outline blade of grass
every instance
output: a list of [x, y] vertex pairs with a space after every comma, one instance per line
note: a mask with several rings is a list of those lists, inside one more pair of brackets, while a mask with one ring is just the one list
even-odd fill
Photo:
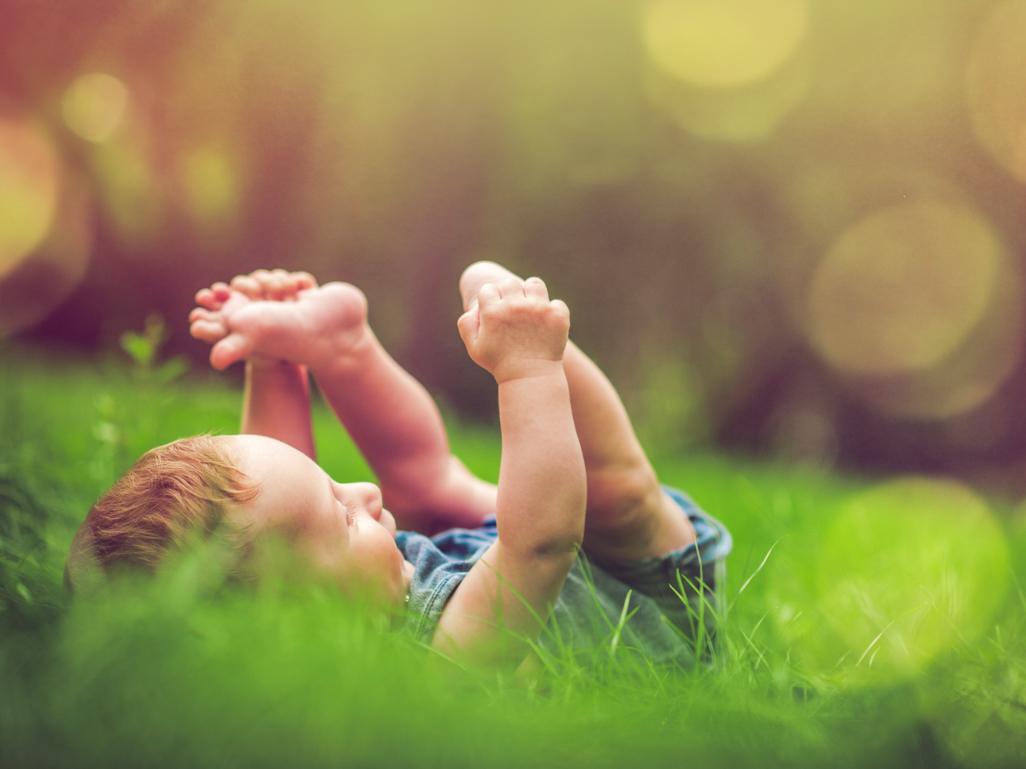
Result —
[[610, 656], [615, 656], [620, 639], [622, 631], [627, 621], [629, 604], [633, 591], [628, 589], [623, 605], [618, 622], [613, 634], [610, 644], [609, 652]]
[[751, 582], [760, 572], [765, 566], [770, 556], [775, 548], [784, 537], [781, 537], [771, 546], [757, 569], [746, 580], [739, 589], [734, 599], [727, 608], [727, 614], [731, 611], [739, 598]]
[[880, 639], [887, 631], [892, 626], [900, 619], [928, 605], [926, 602], [907, 611], [895, 618], [876, 636], [863, 653], [854, 667], [859, 667], [869, 652], [877, 643]]

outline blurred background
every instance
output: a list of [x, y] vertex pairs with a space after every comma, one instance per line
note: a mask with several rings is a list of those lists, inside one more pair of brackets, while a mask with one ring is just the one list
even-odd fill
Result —
[[611, 375], [648, 446], [658, 453], [712, 447], [821, 468], [950, 473], [1014, 495], [1026, 493], [1026, 377], [1023, 272], [1026, 242], [1026, 0], [951, 0], [477, 0], [92, 0], [87, 3], [0, 0], [0, 355], [27, 344], [108, 354], [126, 330], [141, 330], [152, 312], [163, 316], [169, 335], [161, 355], [188, 355], [202, 371], [208, 349], [188, 337], [186, 318], [197, 288], [261, 267], [297, 269], [358, 284], [370, 298], [372, 323], [387, 348], [446, 404], [470, 419], [494, 419], [494, 384], [467, 359], [456, 332], [458, 275], [467, 263], [484, 257], [540, 277], [571, 307], [574, 339]]

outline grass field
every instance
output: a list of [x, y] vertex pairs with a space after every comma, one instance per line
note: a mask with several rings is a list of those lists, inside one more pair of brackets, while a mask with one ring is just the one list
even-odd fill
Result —
[[[250, 592], [227, 589], [199, 555], [147, 585], [125, 585], [95, 598], [67, 600], [60, 575], [71, 535], [91, 504], [138, 455], [152, 446], [198, 432], [233, 432], [241, 395], [220, 380], [178, 377], [145, 366], [72, 360], [0, 349], [0, 763], [4, 766], [446, 766], [1020, 766], [1026, 763], [1026, 596], [1026, 524], [1012, 503], [985, 500], [963, 485], [945, 479], [850, 479], [705, 455], [656, 457], [662, 481], [685, 489], [734, 534], [719, 659], [715, 667], [681, 670], [654, 667], [623, 648], [611, 649], [587, 670], [564, 658], [531, 684], [431, 663], [425, 651], [385, 629], [382, 619], [317, 586], [266, 586]], [[315, 413], [321, 463], [336, 479], [371, 479], [371, 474], [325, 408]], [[475, 472], [494, 480], [500, 456], [497, 432], [450, 422], [454, 449]]]

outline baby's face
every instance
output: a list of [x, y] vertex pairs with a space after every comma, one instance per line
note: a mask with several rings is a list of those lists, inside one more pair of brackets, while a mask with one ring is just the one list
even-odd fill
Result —
[[259, 483], [259, 492], [255, 500], [244, 505], [239, 517], [242, 524], [252, 526], [257, 538], [264, 532], [289, 530], [295, 533], [291, 541], [296, 554], [319, 572], [331, 576], [342, 588], [361, 587], [371, 590], [390, 603], [401, 604], [409, 588], [413, 567], [403, 557], [395, 543], [396, 525], [393, 516], [383, 508], [380, 490], [372, 483], [337, 483], [305, 454], [277, 440], [255, 435], [224, 436], [239, 456], [241, 470]]

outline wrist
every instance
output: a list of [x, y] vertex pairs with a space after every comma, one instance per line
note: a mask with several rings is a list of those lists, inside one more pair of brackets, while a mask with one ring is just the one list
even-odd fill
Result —
[[562, 360], [527, 358], [518, 358], [508, 361], [504, 361], [495, 367], [492, 372], [494, 378], [499, 385], [518, 380], [551, 377], [565, 378]]

